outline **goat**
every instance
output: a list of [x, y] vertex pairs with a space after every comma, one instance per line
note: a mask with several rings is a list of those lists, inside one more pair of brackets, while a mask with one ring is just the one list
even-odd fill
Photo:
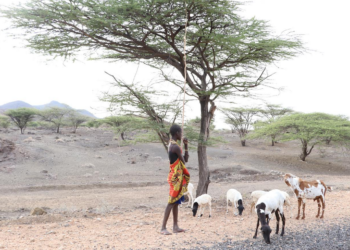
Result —
[[191, 209], [193, 206], [193, 193], [194, 187], [192, 183], [189, 183], [187, 187], [187, 192], [183, 194], [186, 195], [188, 196], [188, 204], [191, 204]]
[[[197, 213], [198, 207], [199, 209], [199, 213], [198, 217], [202, 217], [204, 210], [205, 206], [208, 205], [210, 210], [209, 219], [211, 216], [211, 204], [212, 198], [211, 196], [207, 194], [203, 194], [195, 199], [193, 205], [193, 210], [192, 208], [193, 216], [195, 217]], [[201, 210], [202, 208], [202, 212]]]
[[[251, 214], [252, 212], [252, 211], [259, 198], [263, 195], [267, 193], [266, 191], [258, 190], [251, 192], [252, 203], [251, 204]], [[292, 215], [292, 207], [289, 194], [286, 192], [277, 189], [273, 189], [279, 191], [284, 195], [285, 199], [284, 205], [289, 207], [289, 209]], [[273, 191], [272, 189], [271, 191]]]
[[[229, 189], [227, 192], [226, 198], [227, 202], [227, 214], [228, 212], [228, 203], [229, 201], [233, 204], [235, 208], [237, 208], [239, 212], [239, 216], [240, 214], [241, 216], [244, 209], [242, 196], [240, 192], [235, 189]], [[234, 213], [234, 209], [233, 207], [233, 211], [234, 215], [237, 215], [237, 213]]]
[[285, 217], [283, 212], [284, 196], [279, 190], [273, 190], [263, 195], [258, 199], [257, 204], [255, 210], [258, 216], [257, 224], [255, 234], [252, 238], [257, 238], [257, 233], [259, 225], [259, 220], [262, 226], [261, 229], [264, 239], [267, 244], [270, 244], [270, 235], [272, 231], [269, 225], [269, 221], [273, 212], [276, 216], [276, 235], [279, 231], [279, 223], [280, 219], [279, 214], [282, 219], [282, 229], [281, 236], [285, 235], [284, 234], [285, 222]]
[[292, 174], [287, 173], [283, 176], [286, 184], [292, 189], [296, 196], [298, 200], [298, 214], [296, 219], [300, 219], [300, 207], [303, 202], [303, 215], [301, 219], [305, 219], [305, 199], [312, 199], [318, 203], [318, 212], [316, 218], [320, 217], [320, 212], [321, 206], [320, 201], [322, 204], [322, 211], [321, 220], [324, 216], [325, 204], [325, 196], [327, 189], [332, 191], [332, 188], [325, 185], [324, 181], [317, 180], [309, 181], [305, 181], [298, 177]]

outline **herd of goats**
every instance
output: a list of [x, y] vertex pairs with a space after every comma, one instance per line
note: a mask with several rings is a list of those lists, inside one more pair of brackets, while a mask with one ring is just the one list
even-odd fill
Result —
[[[266, 243], [270, 245], [270, 235], [272, 231], [269, 224], [272, 215], [275, 214], [276, 218], [276, 235], [279, 231], [280, 216], [282, 220], [282, 229], [281, 236], [284, 236], [285, 218], [283, 210], [283, 205], [290, 205], [290, 197], [286, 192], [276, 189], [267, 192], [259, 190], [252, 192], [251, 195], [253, 201], [251, 206], [251, 210], [255, 205], [255, 211], [258, 217], [257, 221], [256, 230], [253, 238], [257, 238], [259, 223], [261, 223], [261, 231]], [[300, 219], [300, 209], [302, 203], [303, 214], [302, 219], [305, 219], [305, 199], [312, 199], [318, 203], [318, 212], [316, 217], [324, 218], [325, 202], [325, 196], [327, 189], [332, 191], [332, 187], [326, 186], [324, 182], [319, 180], [305, 181], [298, 177], [292, 174], [286, 174], [283, 176], [285, 182], [292, 190], [295, 194], [298, 200], [298, 214], [296, 219]], [[204, 194], [193, 200], [193, 184], [189, 183], [187, 194], [192, 205], [193, 216], [195, 217], [199, 208], [198, 218], [202, 216], [206, 206], [209, 206], [209, 217], [211, 217], [211, 203], [212, 199], [209, 194]], [[244, 209], [242, 196], [240, 192], [234, 189], [228, 190], [226, 198], [227, 202], [227, 213], [229, 200], [234, 206], [233, 211], [235, 215], [241, 215]], [[322, 205], [322, 213], [320, 217], [321, 203]], [[239, 211], [235, 213], [235, 208]]]

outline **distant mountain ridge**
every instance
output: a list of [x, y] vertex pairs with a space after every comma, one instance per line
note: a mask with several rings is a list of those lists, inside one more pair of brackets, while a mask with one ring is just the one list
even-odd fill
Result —
[[[27, 108], [33, 108], [37, 109], [42, 110], [46, 108], [53, 107], [65, 108], [66, 107], [72, 109], [69, 105], [64, 104], [57, 101], [51, 101], [50, 103], [42, 105], [32, 105], [22, 101], [13, 101], [15, 102], [10, 102], [0, 106], [0, 112], [3, 111], [10, 110], [8, 109]], [[86, 110], [78, 110], [81, 114], [94, 118], [96, 118], [96, 116], [90, 112]]]

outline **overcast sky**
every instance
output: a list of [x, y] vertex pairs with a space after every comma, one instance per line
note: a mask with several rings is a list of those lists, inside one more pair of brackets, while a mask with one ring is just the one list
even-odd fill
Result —
[[[303, 35], [302, 39], [307, 47], [313, 51], [289, 61], [278, 63], [275, 67], [270, 67], [269, 72], [276, 72], [271, 80], [275, 87], [285, 87], [284, 91], [277, 96], [267, 98], [266, 102], [279, 104], [303, 112], [323, 112], [350, 116], [349, 101], [350, 84], [348, 72], [350, 54], [349, 45], [349, 33], [350, 15], [348, 14], [349, 2], [345, 0], [330, 1], [320, 0], [257, 0], [246, 3], [241, 13], [243, 16], [267, 20], [277, 34], [285, 30], [291, 30]], [[87, 61], [83, 58], [74, 63], [56, 59], [51, 61], [39, 54], [34, 54], [28, 49], [24, 48], [25, 42], [11, 39], [6, 31], [0, 30], [0, 105], [13, 101], [21, 100], [34, 105], [44, 104], [54, 100], [67, 104], [77, 109], [87, 109], [100, 118], [109, 114], [105, 112], [106, 105], [98, 100], [101, 91], [109, 89], [110, 78], [103, 73], [107, 71], [127, 80], [131, 80], [136, 70], [136, 64], [97, 62]], [[154, 71], [149, 71], [145, 66], [141, 66], [135, 81], [157, 77]], [[199, 116], [198, 110], [195, 103], [186, 108], [189, 116]], [[7, 5], [26, 1], [12, 0], [1, 0], [0, 4]], [[219, 114], [215, 122], [218, 127], [223, 127], [222, 118]], [[9, 22], [0, 18], [0, 29], [7, 27]], [[247, 106], [247, 100], [242, 103]]]

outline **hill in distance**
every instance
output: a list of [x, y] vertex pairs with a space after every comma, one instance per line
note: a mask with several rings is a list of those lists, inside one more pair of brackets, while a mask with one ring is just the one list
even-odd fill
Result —
[[[10, 102], [0, 106], [0, 111], [4, 111], [3, 112], [10, 109], [25, 108], [33, 108], [41, 110], [46, 109], [44, 108], [55, 107], [63, 108], [67, 107], [72, 109], [70, 106], [63, 104], [57, 101], [51, 101], [50, 103], [41, 105], [34, 105], [34, 106], [22, 101], [13, 101], [15, 102]], [[94, 118], [96, 118], [96, 116], [90, 112], [86, 110], [77, 110], [83, 115], [88, 116]]]

